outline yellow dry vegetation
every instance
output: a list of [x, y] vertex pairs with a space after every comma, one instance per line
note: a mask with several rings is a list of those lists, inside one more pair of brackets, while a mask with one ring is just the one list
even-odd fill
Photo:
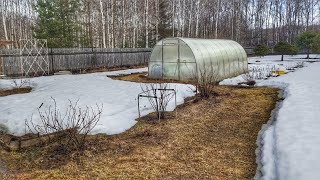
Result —
[[22, 88], [7, 89], [0, 89], [0, 97], [5, 96], [16, 94], [21, 94], [28, 93], [32, 91], [32, 88], [30, 87], [20, 87]]

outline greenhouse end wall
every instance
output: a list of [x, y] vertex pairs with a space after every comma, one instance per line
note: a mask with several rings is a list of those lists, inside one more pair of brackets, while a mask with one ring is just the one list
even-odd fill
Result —
[[168, 38], [162, 40], [157, 43], [152, 52], [149, 62], [149, 71], [148, 75], [150, 78], [161, 79], [190, 80], [199, 75], [199, 73], [210, 70], [210, 72], [215, 73], [219, 80], [236, 76], [248, 71], [247, 55], [243, 47], [236, 42], [231, 40], [207, 39], [176, 38]]

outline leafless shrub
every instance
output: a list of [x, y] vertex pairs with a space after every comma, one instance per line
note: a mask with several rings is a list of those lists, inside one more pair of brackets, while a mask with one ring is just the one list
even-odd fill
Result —
[[251, 70], [250, 70], [244, 74], [242, 76], [243, 79], [248, 82], [250, 81], [254, 81], [256, 76], [256, 71], [257, 70], [253, 69]]
[[273, 72], [276, 71], [276, 66], [274, 65], [270, 66], [267, 66], [264, 71], [265, 71], [266, 77], [267, 78], [272, 77], [273, 76]]
[[175, 97], [176, 97], [176, 92], [174, 89], [170, 89], [170, 87], [168, 83], [150, 83], [148, 84], [143, 84], [141, 85], [142, 93], [139, 94], [139, 98], [144, 97], [148, 99], [148, 101], [155, 112], [157, 113], [159, 120], [165, 118], [165, 113], [166, 113], [169, 102]]
[[[44, 135], [48, 137], [48, 143], [52, 141], [53, 139], [58, 142], [60, 146], [64, 147], [75, 148], [78, 150], [82, 150], [84, 149], [87, 138], [90, 133], [100, 120], [102, 113], [103, 105], [96, 105], [96, 108], [91, 107], [87, 106], [84, 108], [78, 107], [78, 101], [72, 103], [69, 99], [69, 104], [67, 109], [63, 112], [57, 108], [57, 104], [55, 99], [51, 98], [55, 105], [47, 107], [49, 109], [41, 110], [42, 105], [38, 108], [38, 112], [40, 117], [41, 123], [37, 124], [31, 119], [30, 121], [26, 121], [26, 125], [29, 131], [34, 134]], [[54, 134], [56, 136], [50, 136]]]
[[274, 70], [276, 69], [275, 66], [268, 66], [266, 67], [254, 67], [249, 71], [242, 75], [242, 78], [245, 80], [246, 84], [251, 86], [255, 85], [257, 79], [258, 80], [266, 79], [272, 76]]
[[286, 65], [286, 70], [290, 71], [294, 71], [296, 68], [294, 66]]
[[297, 62], [295, 67], [298, 68], [303, 68], [304, 66], [304, 62], [302, 60], [301, 62]]
[[30, 86], [30, 80], [26, 79], [12, 79], [12, 84], [14, 87], [15, 88], [19, 89], [26, 86]]
[[214, 87], [219, 84], [220, 78], [217, 68], [216, 70], [212, 64], [211, 64], [208, 66], [203, 65], [203, 67], [198, 69], [198, 72], [193, 75], [193, 82], [200, 97], [207, 98], [215, 94]]
[[251, 86], [255, 85], [256, 82], [255, 81], [256, 73], [255, 75], [256, 71], [254, 70], [250, 70], [252, 71], [249, 71], [242, 75], [242, 78], [245, 80], [246, 84]]
[[286, 70], [293, 71], [294, 71], [298, 68], [303, 68], [304, 66], [304, 62], [302, 61], [300, 62], [298, 62], [293, 65], [288, 65], [286, 66]]

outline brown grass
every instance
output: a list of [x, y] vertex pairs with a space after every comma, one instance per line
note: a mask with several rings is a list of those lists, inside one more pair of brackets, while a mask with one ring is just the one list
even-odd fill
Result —
[[152, 114], [142, 119], [131, 129], [121, 134], [112, 136], [99, 135], [90, 137], [90, 143], [86, 152], [78, 158], [73, 158], [74, 154], [63, 156], [57, 155], [57, 151], [50, 147], [17, 153], [5, 153], [0, 154], [13, 172], [16, 179], [252, 179], [256, 171], [255, 154], [257, 134], [261, 128], [268, 120], [277, 100], [278, 90], [271, 88], [248, 88], [226, 87], [219, 86], [216, 90], [219, 96], [206, 100], [195, 98], [188, 99], [186, 103], [178, 107], [178, 117], [170, 116], [171, 118], [158, 123], [146, 119], [152, 119]]
[[[82, 70], [81, 73], [82, 74], [95, 73], [100, 72], [104, 72], [117, 71], [122, 70], [133, 69], [144, 68], [147, 66], [143, 65], [139, 65], [141, 66], [136, 65], [134, 66], [123, 66], [119, 67], [107, 68], [100, 68], [92, 69]], [[80, 73], [80, 69], [79, 71], [73, 71], [73, 73]]]
[[30, 87], [22, 87], [22, 88], [6, 89], [0, 89], [0, 97], [5, 96], [7, 96], [15, 94], [22, 94], [31, 92], [32, 88]]
[[148, 74], [146, 73], [131, 73], [133, 74], [124, 75], [108, 76], [111, 78], [115, 80], [129, 81], [131, 82], [148, 83], [189, 83], [187, 82], [182, 82], [177, 80], [167, 79], [152, 79], [146, 76]]

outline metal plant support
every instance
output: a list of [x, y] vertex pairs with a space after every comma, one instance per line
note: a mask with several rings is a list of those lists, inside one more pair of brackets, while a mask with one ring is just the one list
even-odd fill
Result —
[[[152, 90], [145, 91], [138, 94], [138, 110], [139, 118], [141, 118], [140, 103], [140, 98], [149, 98], [147, 99], [151, 98], [155, 99], [157, 107], [157, 112], [159, 112], [160, 111], [159, 106], [160, 108], [159, 103], [159, 101], [157, 100], [161, 99], [157, 96], [153, 96], [145, 95], [147, 92], [154, 91], [154, 94], [158, 94], [155, 92], [160, 91], [171, 91], [174, 95], [175, 103], [175, 107], [177, 107], [177, 103], [176, 90], [174, 89], [150, 89]], [[158, 113], [158, 119], [160, 122], [160, 113]], [[177, 109], [175, 109], [176, 117], [177, 115]]]
[[28, 76], [26, 77], [35, 76], [40, 76], [49, 75], [50, 65], [48, 57], [48, 55], [47, 40], [43, 39], [22, 39], [21, 38], [20, 43], [21, 48], [20, 48], [21, 70], [22, 76]]

